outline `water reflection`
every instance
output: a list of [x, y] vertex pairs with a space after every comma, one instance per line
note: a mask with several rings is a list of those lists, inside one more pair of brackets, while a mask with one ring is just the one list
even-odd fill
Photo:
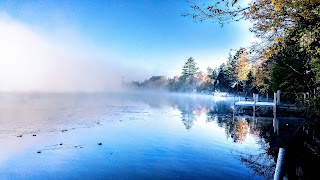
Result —
[[[175, 119], [169, 117], [168, 113], [171, 109], [177, 113], [179, 128], [175, 129], [171, 135], [182, 129], [183, 133], [195, 135], [194, 133], [200, 125], [200, 121], [205, 121], [205, 124], [209, 126], [217, 125], [224, 133], [225, 139], [217, 142], [230, 143], [239, 149], [243, 147], [252, 147], [258, 144], [261, 149], [253, 153], [250, 151], [238, 151], [231, 149], [237, 157], [239, 161], [251, 169], [254, 174], [268, 179], [272, 179], [279, 147], [284, 147], [297, 150], [292, 152], [290, 156], [303, 155], [304, 140], [300, 140], [296, 141], [292, 136], [297, 137], [297, 132], [311, 131], [309, 127], [301, 126], [301, 119], [285, 118], [276, 114], [271, 114], [271, 116], [264, 117], [255, 112], [235, 113], [232, 108], [233, 99], [221, 101], [215, 101], [212, 96], [157, 93], [128, 93], [118, 94], [77, 94], [53, 95], [55, 94], [39, 95], [35, 94], [18, 96], [16, 95], [2, 95], [0, 107], [0, 140], [6, 139], [8, 135], [16, 137], [18, 134], [31, 135], [34, 133], [57, 132], [61, 132], [67, 127], [71, 128], [69, 132], [74, 128], [85, 127], [98, 127], [103, 126], [105, 121], [118, 122], [126, 125], [108, 125], [113, 127], [118, 130], [118, 126], [126, 129], [113, 139], [128, 139], [125, 135], [131, 131], [134, 138], [141, 134], [153, 131], [157, 132], [151, 136], [150, 141], [160, 139], [165, 139], [169, 143], [159, 147], [156, 144], [163, 141], [147, 144], [140, 149], [157, 146], [157, 150], [162, 149], [163, 153], [169, 154], [173, 151], [166, 151], [165, 147], [170, 147], [170, 143], [174, 144], [173, 150], [177, 148], [177, 144], [183, 147], [189, 147], [188, 141], [180, 141], [171, 136], [169, 137], [160, 134], [161, 131], [151, 124], [146, 129], [142, 121], [151, 121], [150, 119], [154, 118], [161, 124], [163, 122], [169, 124]], [[296, 171], [305, 176], [308, 168], [311, 169], [301, 158], [293, 163], [297, 165], [288, 166], [287, 177], [292, 176]], [[59, 144], [49, 144], [45, 147], [68, 147], [64, 142], [63, 146]], [[131, 140], [135, 142], [135, 146], [143, 143], [135, 139], [130, 139], [124, 143], [130, 144]], [[219, 144], [209, 144], [217, 138], [215, 136], [206, 146], [219, 146]], [[10, 145], [15, 149], [19, 148], [22, 149], [21, 144]], [[199, 139], [195, 138], [194, 146], [189, 146], [195, 148]], [[80, 143], [71, 143], [70, 147], [80, 145]], [[161, 115], [161, 117], [155, 118], [153, 114]], [[200, 148], [195, 152], [204, 151], [210, 153]], [[229, 148], [230, 144], [221, 149]], [[104, 134], [109, 131], [101, 130]], [[153, 149], [149, 150], [147, 153], [153, 152]], [[145, 138], [145, 134], [140, 136]], [[179, 162], [175, 159], [170, 160]], [[200, 134], [199, 137], [204, 138]], [[216, 132], [209, 132], [213, 134]]]
[[233, 124], [233, 130], [232, 128], [231, 136], [234, 140], [234, 142], [243, 143], [245, 140], [248, 132], [249, 126], [249, 125], [246, 119], [244, 118], [242, 118], [238, 120]]
[[234, 111], [233, 116], [233, 127], [234, 141], [241, 143], [245, 141], [246, 137], [249, 133], [253, 135], [257, 138], [257, 142], [261, 147], [265, 151], [258, 152], [254, 154], [246, 154], [242, 153], [239, 158], [241, 162], [252, 169], [255, 174], [265, 177], [267, 179], [272, 179], [274, 174], [276, 163], [277, 148], [274, 143], [276, 136], [275, 132], [280, 132], [277, 130], [277, 126], [275, 126], [275, 122], [279, 122], [274, 113], [274, 117], [263, 117], [253, 111], [251, 115], [247, 113], [241, 112], [239, 113]]
[[[255, 138], [255, 142], [258, 143], [262, 150], [254, 154], [250, 154], [240, 153], [239, 160], [248, 167], [251, 168], [254, 173], [267, 179], [273, 178], [279, 148], [284, 147], [289, 151], [287, 159], [287, 164], [285, 172], [287, 178], [291, 179], [300, 178], [307, 178], [317, 176], [315, 168], [311, 166], [312, 162], [319, 162], [319, 156], [314, 156], [314, 152], [305, 151], [305, 144], [308, 142], [307, 137], [315, 140], [312, 128], [304, 124], [305, 119], [300, 117], [294, 117], [290, 114], [278, 114], [269, 109], [260, 108], [258, 112], [242, 108], [241, 112], [235, 112], [232, 108], [232, 100], [225, 99], [222, 101], [216, 101], [210, 97], [196, 96], [196, 97], [180, 95], [175, 97], [169, 96], [162, 96], [159, 101], [162, 106], [168, 106], [176, 108], [181, 112], [181, 121], [187, 130], [191, 130], [195, 123], [200, 117], [205, 115], [207, 123], [216, 122], [220, 128], [224, 128], [226, 139], [231, 138], [234, 143], [241, 144], [248, 143], [248, 138], [249, 134]], [[154, 102], [158, 99], [151, 98], [147, 98], [143, 100], [152, 107], [155, 104], [160, 105]]]
[[[294, 149], [295, 155], [298, 151], [302, 151], [298, 149], [296, 137], [303, 126], [301, 126], [304, 121], [304, 118], [290, 117], [280, 114], [279, 118], [275, 112], [262, 109], [260, 113], [248, 110], [235, 113], [231, 107], [230, 102], [226, 101], [220, 101], [213, 103], [209, 97], [208, 101], [201, 99], [184, 98], [182, 99], [170, 99], [169, 97], [170, 106], [178, 108], [181, 113], [181, 120], [186, 129], [190, 130], [200, 116], [206, 115], [206, 123], [215, 122], [225, 129], [225, 136], [232, 139], [234, 143], [242, 144], [246, 142], [249, 134], [253, 135], [263, 151], [258, 152], [254, 154], [249, 154], [241, 153], [239, 160], [248, 167], [252, 169], [254, 173], [267, 179], [272, 179], [274, 174], [279, 147], [285, 147], [289, 149]], [[286, 169], [286, 176], [291, 178], [296, 177], [303, 176], [304, 173], [309, 172], [301, 163], [294, 160], [296, 165]], [[290, 153], [290, 162], [292, 163], [294, 158]]]
[[212, 102], [208, 104], [201, 101], [184, 101], [182, 104], [177, 101], [178, 105], [177, 106], [180, 110], [182, 115], [181, 120], [187, 128], [185, 129], [190, 129], [199, 116], [202, 114], [206, 114], [207, 118], [206, 119], [207, 122], [216, 122], [221, 127], [225, 129], [225, 134], [226, 138], [231, 138], [234, 143], [242, 144], [246, 143], [249, 134], [253, 135], [256, 139], [256, 141], [260, 146], [262, 150], [253, 154], [240, 153], [239, 160], [253, 171], [254, 174], [264, 177], [266, 179], [272, 179], [275, 168], [276, 162], [277, 150], [278, 146], [275, 146], [276, 136], [279, 135], [279, 120], [274, 113], [274, 117], [262, 117], [254, 112], [252, 115], [240, 114], [235, 113], [231, 107], [231, 105], [229, 101]]
[[194, 121], [198, 120], [197, 119], [197, 115], [193, 112], [195, 111], [187, 110], [181, 110], [181, 120], [185, 126], [187, 130], [190, 130], [192, 127], [194, 123]]
[[276, 146], [271, 146], [275, 136], [272, 130], [279, 132], [278, 120], [276, 116], [272, 117], [261, 117], [254, 112], [252, 116], [235, 114], [233, 110], [231, 101], [219, 101], [215, 102], [210, 98], [204, 99], [184, 97], [182, 99], [178, 98], [168, 98], [168, 103], [167, 105], [178, 108], [181, 113], [181, 120], [186, 129], [190, 130], [197, 120], [199, 118], [204, 115], [206, 116], [206, 123], [217, 123], [219, 127], [224, 128], [226, 137], [227, 139], [231, 138], [234, 143], [240, 144], [245, 144], [250, 134], [254, 136], [256, 141], [261, 146], [261, 151], [257, 151], [255, 154], [249, 153], [237, 152], [239, 155], [237, 159], [251, 169], [253, 174], [263, 177], [266, 179], [272, 179], [276, 163]]
[[[269, 115], [272, 113], [265, 111], [261, 113], [268, 116], [262, 117], [256, 111], [238, 111], [234, 112], [233, 124], [244, 124], [245, 128], [232, 128], [240, 131], [248, 127], [251, 134], [255, 134], [260, 139], [259, 144], [267, 151], [255, 155], [249, 154], [240, 156], [241, 161], [256, 172], [257, 174], [272, 178], [274, 173], [275, 163], [277, 159], [279, 148], [284, 148], [286, 151], [284, 175], [287, 179], [319, 179], [319, 174], [316, 169], [316, 168], [310, 164], [316, 164], [320, 162], [319, 154], [320, 153], [309, 149], [314, 149], [307, 143], [314, 142], [314, 137], [309, 135], [313, 133], [308, 133], [306, 126], [307, 119], [302, 116], [293, 117], [292, 114], [296, 114], [295, 112], [291, 113], [286, 112], [287, 110], [280, 109], [280, 113], [273, 112], [271, 116]], [[233, 137], [236, 142], [237, 140], [237, 130], [236, 130]], [[274, 160], [270, 162], [270, 156]], [[244, 137], [239, 139], [245, 139]]]

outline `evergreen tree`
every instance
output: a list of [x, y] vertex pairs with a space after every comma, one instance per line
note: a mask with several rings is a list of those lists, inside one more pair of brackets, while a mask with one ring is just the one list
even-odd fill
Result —
[[196, 62], [195, 61], [191, 56], [187, 61], [183, 67], [182, 76], [184, 79], [189, 80], [193, 80], [196, 74], [197, 74], [198, 68], [196, 65]]
[[294, 92], [310, 92], [314, 83], [313, 84], [312, 78], [313, 74], [311, 70], [311, 59], [310, 55], [305, 51], [301, 51], [299, 46], [293, 43], [292, 39], [288, 37], [285, 47], [283, 46], [276, 55], [272, 55], [270, 59], [274, 61], [273, 67], [271, 73], [272, 90], [275, 91], [279, 89], [283, 91]]
[[183, 67], [182, 75], [180, 79], [184, 82], [184, 89], [187, 91], [193, 91], [195, 88], [196, 90], [195, 77], [197, 73], [198, 69], [198, 68], [195, 61], [191, 56], [187, 61]]
[[223, 63], [224, 64], [221, 64], [218, 70], [218, 72], [215, 84], [216, 89], [224, 92], [230, 92], [231, 90], [230, 83], [231, 85], [229, 78], [227, 70], [227, 66]]
[[247, 76], [247, 79], [245, 83], [246, 84], [246, 88], [245, 90], [247, 94], [253, 93], [257, 93], [257, 91], [254, 85], [255, 81], [255, 77], [253, 75], [252, 71], [250, 70]]

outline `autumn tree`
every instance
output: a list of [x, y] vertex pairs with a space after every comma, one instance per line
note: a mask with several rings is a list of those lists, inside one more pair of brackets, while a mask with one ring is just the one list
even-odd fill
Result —
[[258, 92], [264, 93], [262, 94], [267, 94], [270, 92], [271, 76], [271, 70], [273, 65], [271, 61], [263, 58], [261, 58], [261, 59], [257, 65], [256, 68], [257, 70], [255, 76], [255, 80], [252, 85], [254, 85], [252, 86], [260, 91]]
[[295, 36], [291, 38], [299, 45], [302, 50], [306, 50], [311, 53], [320, 54], [319, 40], [320, 36], [320, 0], [253, 0], [247, 4], [238, 2], [237, 0], [218, 0], [220, 1], [215, 1], [211, 4], [194, 4], [190, 2], [190, 6], [193, 11], [192, 13], [186, 13], [182, 16], [192, 17], [195, 21], [203, 21], [208, 20], [216, 23], [220, 23], [221, 25], [235, 21], [244, 20], [249, 20], [254, 24], [250, 30], [255, 33], [256, 36], [262, 40], [259, 46], [260, 54], [263, 54], [266, 58], [272, 54], [275, 54], [280, 44], [285, 46], [285, 43], [282, 43], [293, 30], [296, 30]]
[[250, 68], [249, 59], [245, 49], [243, 48], [239, 48], [241, 49], [237, 51], [236, 56], [236, 61], [235, 72], [237, 80], [238, 81], [244, 83], [247, 79], [248, 74], [250, 70]]
[[200, 5], [194, 4], [190, 6], [194, 11], [191, 13], [186, 13], [182, 15], [191, 17], [197, 21], [201, 21], [208, 20], [222, 24], [228, 23], [233, 21], [246, 20], [250, 20], [253, 24], [251, 31], [255, 33], [256, 36], [262, 40], [259, 49], [266, 58], [273, 54], [277, 53], [280, 45], [286, 45], [285, 40], [288, 35], [292, 36], [292, 31], [296, 31], [295, 36], [291, 37], [294, 42], [298, 44], [301, 49], [314, 54], [320, 54], [319, 42], [320, 34], [320, 0], [254, 0], [247, 4], [241, 4], [236, 0], [228, 1], [230, 0], [219, 0], [221, 1], [216, 1], [212, 4], [204, 4]]

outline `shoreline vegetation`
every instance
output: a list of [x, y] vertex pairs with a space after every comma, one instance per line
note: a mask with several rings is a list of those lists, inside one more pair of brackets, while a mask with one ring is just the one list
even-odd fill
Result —
[[[281, 101], [288, 105], [293, 105], [299, 108], [295, 110], [304, 112], [303, 116], [308, 118], [317, 117], [320, 115], [317, 108], [318, 102], [318, 98], [316, 88], [313, 92], [303, 91], [298, 93], [295, 89], [291, 92], [288, 87], [286, 89], [268, 82], [272, 81], [276, 81], [280, 76], [268, 77], [268, 74], [263, 74], [259, 73], [259, 65], [254, 66], [251, 62], [247, 61], [243, 65], [243, 58], [249, 59], [246, 54], [242, 54], [241, 58], [235, 55], [233, 57], [230, 53], [226, 64], [224, 63], [217, 68], [213, 69], [210, 67], [207, 68], [207, 72], [199, 71], [198, 70], [197, 64], [191, 56], [182, 68], [182, 72], [180, 76], [177, 75], [172, 78], [165, 76], [153, 76], [148, 79], [141, 82], [137, 81], [126, 82], [122, 82], [123, 87], [130, 90], [147, 91], [153, 91], [177, 93], [198, 94], [214, 95], [215, 94], [224, 94], [232, 96], [241, 96], [248, 100], [252, 99], [252, 93], [259, 94], [261, 98], [272, 100], [274, 95], [273, 93], [280, 89], [281, 91]], [[264, 85], [260, 85], [262, 81]]]

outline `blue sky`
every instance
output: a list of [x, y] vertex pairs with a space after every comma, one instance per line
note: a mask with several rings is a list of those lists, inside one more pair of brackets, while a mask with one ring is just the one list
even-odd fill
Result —
[[[90, 64], [100, 61], [111, 64], [114, 68], [107, 71], [117, 70], [116, 75], [134, 78], [141, 80], [152, 75], [166, 75], [170, 77], [181, 74], [181, 68], [188, 58], [192, 56], [198, 64], [201, 70], [205, 71], [207, 66], [216, 67], [226, 60], [230, 49], [236, 49], [242, 46], [248, 46], [253, 40], [253, 36], [249, 31], [250, 23], [244, 22], [229, 24], [221, 28], [218, 24], [213, 24], [209, 22], [195, 23], [190, 18], [182, 17], [181, 14], [190, 10], [185, 0], [125, 0], [67, 1], [53, 1], [49, 0], [39, 1], [17, 1], [5, 0], [0, 2], [0, 15], [3, 28], [9, 27], [13, 24], [19, 26], [16, 31], [20, 28], [35, 36], [42, 42], [56, 49], [61, 47], [75, 56], [86, 57], [90, 59]], [[29, 37], [29, 48], [36, 47], [36, 41]], [[43, 52], [41, 59], [48, 57]], [[10, 58], [10, 55], [2, 58]], [[19, 52], [19, 47], [15, 48]], [[28, 63], [28, 58], [24, 61]]]

